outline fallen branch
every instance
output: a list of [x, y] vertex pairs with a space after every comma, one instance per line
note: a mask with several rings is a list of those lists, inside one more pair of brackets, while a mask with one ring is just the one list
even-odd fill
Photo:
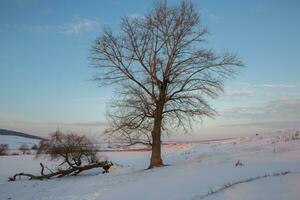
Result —
[[45, 174], [44, 171], [44, 166], [41, 162], [40, 164], [42, 169], [41, 170], [41, 175], [35, 175], [27, 173], [18, 173], [13, 176], [8, 178], [8, 181], [15, 181], [18, 176], [20, 180], [22, 176], [23, 177], [29, 177], [29, 180], [40, 180], [49, 179], [53, 177], [62, 178], [60, 177], [69, 176], [75, 176], [82, 172], [82, 171], [89, 170], [95, 168], [102, 168], [105, 170], [104, 172], [108, 173], [109, 168], [113, 165], [113, 163], [106, 161], [103, 162], [98, 162], [85, 165], [81, 166], [72, 166], [71, 168], [64, 170], [59, 170], [55, 172], [49, 170], [50, 172], [49, 174]]

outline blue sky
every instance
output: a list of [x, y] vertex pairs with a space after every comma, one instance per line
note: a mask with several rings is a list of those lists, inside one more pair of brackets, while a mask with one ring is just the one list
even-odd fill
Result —
[[[95, 82], [90, 81], [94, 71], [89, 67], [89, 48], [104, 26], [110, 26], [114, 31], [118, 31], [121, 16], [141, 16], [151, 8], [153, 1], [139, 0], [130, 0], [126, 1], [118, 0], [59, 1], [19, 0], [0, 0], [0, 128], [5, 128], [29, 132], [42, 135], [53, 131], [58, 127], [66, 131], [78, 131], [86, 133], [100, 133], [105, 125], [105, 104], [113, 94], [111, 88], [98, 88]], [[299, 61], [300, 53], [300, 13], [300, 2], [296, 0], [284, 1], [268, 1], [264, 0], [250, 1], [229, 0], [225, 1], [209, 0], [211, 1], [194, 1], [201, 13], [203, 24], [207, 25], [210, 32], [207, 38], [209, 46], [220, 52], [226, 50], [237, 53], [242, 59], [246, 65], [234, 79], [226, 82], [225, 93], [219, 98], [211, 102], [220, 113], [214, 120], [206, 119], [201, 123], [196, 123], [192, 133], [197, 134], [201, 137], [206, 138], [244, 134], [289, 128], [300, 128], [300, 82], [299, 78], [300, 70]], [[168, 0], [171, 5], [180, 2]]]

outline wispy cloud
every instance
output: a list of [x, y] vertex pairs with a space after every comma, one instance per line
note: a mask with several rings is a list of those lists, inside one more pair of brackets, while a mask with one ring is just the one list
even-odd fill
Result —
[[132, 13], [126, 16], [132, 19], [143, 19], [146, 17], [144, 15], [136, 13]]
[[209, 13], [208, 16], [211, 21], [215, 21], [216, 22], [224, 19], [225, 18], [211, 13]]
[[203, 8], [205, 9], [201, 9], [201, 14], [205, 17], [207, 17], [210, 21], [217, 22], [224, 19], [224, 17], [217, 15], [213, 13], [207, 9]]
[[54, 32], [62, 34], [69, 36], [72, 35], [79, 35], [83, 33], [92, 31], [101, 25], [100, 24], [97, 20], [96, 20], [84, 18], [76, 18], [69, 23], [58, 25], [54, 25], [48, 24], [44, 25], [40, 25], [24, 24], [22, 27], [24, 30], [34, 32]]
[[239, 89], [237, 90], [229, 90], [225, 92], [225, 95], [229, 97], [244, 97], [255, 96], [256, 92], [255, 94], [255, 91], [246, 89]]
[[224, 110], [221, 114], [221, 116], [225, 118], [238, 119], [262, 120], [267, 120], [265, 119], [273, 120], [284, 119], [291, 120], [300, 119], [300, 97], [296, 98], [289, 98], [288, 96], [285, 98], [281, 98], [269, 101], [261, 104], [257, 103], [256, 105], [248, 105], [236, 107], [234, 107]]
[[78, 102], [93, 101], [98, 101], [96, 102], [101, 101], [107, 101], [113, 99], [113, 97], [111, 96], [100, 96], [98, 97], [89, 97], [77, 98], [74, 100]]
[[5, 115], [4, 117], [0, 115], [0, 126], [1, 128], [13, 130], [30, 133], [33, 133], [37, 135], [46, 135], [54, 131], [58, 128], [62, 130], [63, 132], [88, 133], [102, 133], [103, 130], [108, 126], [108, 122], [104, 121], [89, 121], [67, 122], [50, 122], [34, 121], [30, 121], [21, 119], [7, 118]]
[[108, 122], [104, 122], [101, 121], [97, 122], [82, 122], [66, 123], [54, 123], [57, 124], [64, 126], [73, 126], [88, 127], [98, 127], [107, 126], [108, 124]]
[[283, 89], [288, 88], [300, 88], [300, 83], [295, 82], [293, 83], [262, 83], [256, 84], [245, 82], [236, 82], [237, 86], [249, 89], [253, 89], [266, 88]]
[[268, 83], [266, 84], [260, 84], [259, 87], [272, 88], [295, 88], [299, 86], [296, 84], [272, 84]]
[[66, 35], [77, 35], [84, 32], [88, 32], [93, 30], [95, 28], [99, 26], [99, 24], [97, 21], [89, 19], [77, 19], [75, 20], [69, 24], [61, 28], [62, 29], [61, 32], [62, 33]]
[[16, 3], [14, 4], [20, 8], [25, 8], [32, 4], [33, 3], [37, 2], [36, 1], [30, 0], [16, 0], [12, 2]]
[[228, 124], [224, 124], [219, 127], [227, 127], [231, 128], [242, 127], [247, 127], [264, 128], [281, 128], [279, 129], [286, 128], [300, 128], [300, 122], [299, 120], [293, 121], [294, 120], [290, 121], [272, 121], [258, 122], [246, 123]]

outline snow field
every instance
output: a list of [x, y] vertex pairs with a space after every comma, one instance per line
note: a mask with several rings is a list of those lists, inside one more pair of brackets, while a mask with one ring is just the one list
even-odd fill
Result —
[[[238, 138], [226, 141], [214, 142], [207, 144], [193, 144], [189, 143], [165, 146], [163, 150], [164, 163], [170, 165], [165, 167], [150, 170], [146, 170], [150, 156], [150, 152], [106, 152], [105, 156], [117, 164], [109, 174], [102, 174], [100, 169], [95, 169], [75, 177], [70, 177], [40, 181], [22, 180], [14, 182], [7, 182], [7, 177], [17, 172], [30, 172], [38, 174], [40, 170], [39, 165], [40, 160], [33, 159], [31, 155], [17, 156], [8, 156], [0, 157], [0, 199], [23, 200], [38, 199], [45, 200], [60, 199], [69, 200], [73, 199], [92, 200], [117, 200], [121, 199], [128, 200], [168, 199], [173, 200], [192, 200], [201, 199], [200, 197], [227, 184], [254, 177], [285, 171], [292, 172], [284, 176], [270, 177], [236, 185], [216, 194], [209, 195], [203, 199], [221, 200], [254, 199], [283, 199], [296, 200], [300, 199], [299, 187], [300, 183], [300, 139], [292, 137], [295, 133], [282, 133], [278, 135], [272, 134]], [[235, 163], [240, 160], [244, 166], [235, 167]], [[41, 161], [51, 167], [53, 163], [43, 160]]]

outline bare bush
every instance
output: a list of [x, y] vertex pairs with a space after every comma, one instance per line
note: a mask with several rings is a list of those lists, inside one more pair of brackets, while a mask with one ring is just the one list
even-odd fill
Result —
[[19, 148], [19, 149], [22, 153], [23, 154], [30, 154], [29, 146], [26, 144], [22, 144]]
[[235, 163], [235, 167], [243, 166], [244, 164], [239, 160]]
[[31, 150], [37, 150], [38, 147], [35, 143], [31, 148]]
[[0, 156], [7, 155], [8, 147], [9, 147], [8, 144], [0, 144]]
[[300, 132], [298, 131], [294, 131], [296, 132], [288, 133], [284, 133], [286, 134], [276, 136], [271, 143], [274, 144], [280, 142], [287, 142], [295, 140], [299, 140], [300, 139], [300, 135], [299, 137]]
[[80, 166], [81, 164], [94, 163], [98, 161], [99, 159], [97, 155], [97, 149], [93, 142], [86, 136], [82, 135], [72, 134], [74, 133], [68, 134], [64, 134], [58, 130], [56, 132], [50, 135], [50, 139], [46, 141], [41, 141], [41, 142], [37, 150], [37, 157], [44, 156], [49, 158], [52, 160], [60, 160], [61, 162], [59, 165], [67, 164], [69, 167], [76, 166]]

